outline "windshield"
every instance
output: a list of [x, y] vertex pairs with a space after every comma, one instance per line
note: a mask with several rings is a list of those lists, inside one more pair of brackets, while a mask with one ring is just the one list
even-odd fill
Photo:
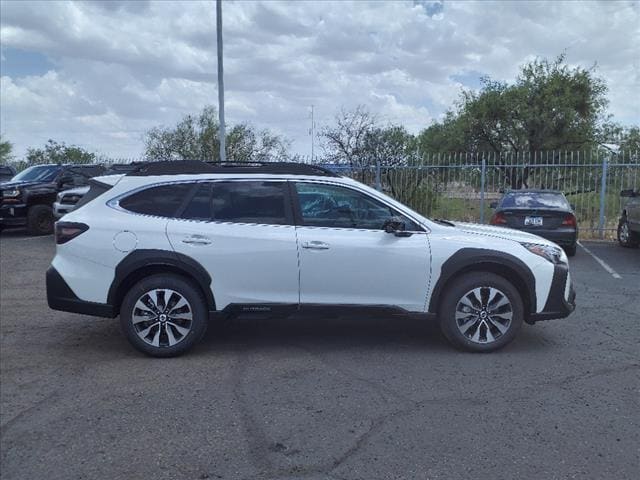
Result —
[[569, 208], [569, 204], [568, 202], [562, 193], [527, 192], [523, 192], [519, 193], [510, 193], [505, 195], [500, 206], [502, 208], [542, 208], [565, 209]]
[[49, 182], [54, 180], [61, 169], [61, 166], [33, 166], [26, 169], [13, 177], [12, 181], [36, 181]]

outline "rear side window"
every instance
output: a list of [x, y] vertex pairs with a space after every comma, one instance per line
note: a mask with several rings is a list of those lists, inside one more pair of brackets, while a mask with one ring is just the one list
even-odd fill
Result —
[[185, 183], [183, 184], [175, 184], [163, 185], [146, 189], [142, 191], [135, 193], [121, 200], [119, 204], [122, 208], [132, 212], [148, 215], [167, 217], [174, 217], [184, 202], [187, 196], [193, 187], [193, 184]]
[[211, 207], [212, 219], [215, 221], [245, 223], [272, 224], [288, 224], [290, 216], [288, 212], [287, 197], [285, 193], [286, 186], [284, 182], [241, 181], [239, 182], [213, 182], [211, 193]]

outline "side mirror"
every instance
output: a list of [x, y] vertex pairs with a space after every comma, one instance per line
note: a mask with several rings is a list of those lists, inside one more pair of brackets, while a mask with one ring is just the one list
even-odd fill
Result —
[[384, 221], [383, 228], [386, 233], [391, 233], [399, 237], [404, 237], [411, 236], [411, 232], [405, 232], [406, 227], [405, 222], [401, 218], [397, 217], [392, 217]]
[[576, 209], [576, 208], [575, 204], [571, 203], [570, 205], [571, 209], [575, 211]]
[[490, 208], [492, 209], [496, 209], [498, 205], [498, 202], [496, 201], [490, 203]]

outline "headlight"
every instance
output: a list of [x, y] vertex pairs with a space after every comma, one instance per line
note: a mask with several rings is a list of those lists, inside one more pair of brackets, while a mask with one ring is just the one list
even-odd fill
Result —
[[528, 243], [521, 243], [521, 245], [531, 252], [542, 257], [555, 264], [559, 263], [563, 263], [563, 252], [560, 248], [552, 246], [538, 244]]
[[20, 192], [21, 193], [19, 189], [14, 189], [10, 190], [6, 190], [2, 192], [2, 196], [5, 198], [14, 198], [20, 196]]

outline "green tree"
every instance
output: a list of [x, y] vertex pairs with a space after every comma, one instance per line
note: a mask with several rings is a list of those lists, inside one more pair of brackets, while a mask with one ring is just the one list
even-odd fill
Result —
[[[219, 127], [216, 108], [207, 105], [198, 115], [186, 115], [173, 127], [154, 127], [145, 134], [145, 157], [150, 160], [190, 160], [219, 161]], [[266, 130], [257, 131], [248, 124], [239, 124], [228, 129], [226, 136], [227, 161], [256, 161], [279, 160], [287, 158], [288, 142], [283, 138]]]
[[434, 149], [441, 151], [510, 152], [531, 152], [543, 150], [578, 149], [597, 145], [602, 139], [602, 129], [608, 119], [606, 112], [607, 103], [605, 82], [595, 74], [595, 68], [587, 69], [579, 67], [571, 68], [566, 64], [564, 54], [552, 61], [537, 59], [524, 65], [514, 84], [494, 81], [487, 77], [481, 79], [481, 87], [478, 92], [463, 91], [455, 109], [447, 114], [444, 120], [429, 127], [419, 135], [419, 144], [429, 150]]
[[83, 164], [93, 163], [96, 159], [96, 154], [88, 151], [80, 147], [72, 145], [67, 145], [63, 142], [59, 143], [53, 140], [49, 139], [43, 148], [28, 148], [25, 159], [28, 165], [52, 163]]
[[11, 153], [14, 146], [7, 140], [3, 140], [0, 134], [0, 164], [6, 164], [12, 157]]
[[378, 164], [384, 167], [407, 164], [409, 157], [415, 148], [415, 138], [402, 126], [394, 125], [380, 126], [375, 115], [371, 114], [364, 106], [360, 105], [351, 111], [343, 109], [336, 115], [334, 124], [326, 126], [320, 131], [320, 136], [325, 154], [328, 160], [338, 163], [344, 163], [353, 168], [360, 169], [373, 166]]

